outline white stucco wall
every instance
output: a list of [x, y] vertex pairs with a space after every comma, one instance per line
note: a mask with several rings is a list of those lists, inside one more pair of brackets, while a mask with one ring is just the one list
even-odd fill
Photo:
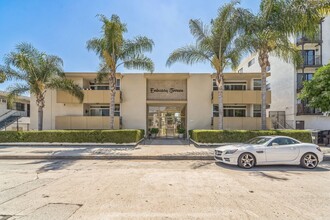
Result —
[[322, 61], [323, 65], [330, 63], [330, 16], [327, 16], [322, 24], [322, 38], [323, 42], [322, 47]]
[[191, 74], [187, 81], [187, 101], [188, 99], [187, 106], [187, 130], [196, 129], [211, 129], [212, 105], [211, 101], [212, 85], [212, 80], [210, 74]]
[[128, 128], [133, 129], [146, 129], [146, 78], [141, 74], [124, 74], [121, 80], [121, 90], [123, 95], [123, 99], [121, 105], [121, 113], [123, 126], [123, 130]]

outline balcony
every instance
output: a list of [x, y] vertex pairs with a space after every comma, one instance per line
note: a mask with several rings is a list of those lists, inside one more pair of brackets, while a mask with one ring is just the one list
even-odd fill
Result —
[[[235, 90], [237, 91], [229, 90], [231, 91], [227, 90], [223, 91], [223, 104], [261, 104], [261, 91], [257, 90]], [[218, 104], [218, 91], [214, 91], [213, 90], [212, 95], [213, 104]], [[266, 103], [269, 104], [271, 103], [271, 91], [266, 91]]]
[[[110, 103], [110, 91], [108, 90], [83, 90], [84, 94], [84, 98], [83, 103], [87, 104], [104, 103]], [[65, 91], [58, 90], [57, 93], [57, 103], [65, 103], [72, 104], [79, 103], [78, 99], [67, 92]], [[122, 98], [122, 94], [121, 91], [116, 91], [115, 101], [115, 105], [121, 103]]]
[[301, 35], [297, 36], [296, 41], [296, 45], [301, 45], [307, 43], [314, 43], [318, 44], [322, 43], [322, 37], [320, 33], [317, 33], [316, 35], [311, 38], [305, 37], [307, 36]]
[[313, 108], [308, 106], [305, 104], [297, 104], [297, 115], [322, 115], [323, 113], [318, 109]]
[[[261, 128], [261, 118], [257, 117], [224, 117], [224, 121], [223, 119], [224, 125], [224, 129], [229, 130], [260, 130]], [[213, 117], [212, 119], [213, 125], [213, 129], [218, 129], [218, 117]], [[267, 129], [272, 129], [272, 127], [271, 118], [266, 117], [266, 123]]]
[[[55, 129], [66, 130], [74, 129], [78, 130], [93, 129], [109, 129], [110, 127], [109, 122], [110, 124], [110, 117], [108, 116], [56, 116], [55, 121]], [[115, 117], [114, 118], [114, 125], [115, 129], [121, 129], [121, 117], [117, 116]]]
[[320, 67], [322, 66], [322, 62], [321, 57], [320, 55], [309, 56], [303, 55], [303, 59], [304, 61], [302, 65], [300, 66], [301, 68], [310, 67]]

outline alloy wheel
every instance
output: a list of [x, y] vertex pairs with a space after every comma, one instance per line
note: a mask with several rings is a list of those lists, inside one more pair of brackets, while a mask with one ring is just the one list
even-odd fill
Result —
[[248, 154], [250, 153], [246, 153], [244, 154], [240, 157], [240, 161], [239, 166], [247, 169], [252, 168], [255, 164], [255, 160], [253, 156], [254, 155]]
[[308, 153], [306, 154], [305, 154], [303, 158], [303, 162], [306, 168], [308, 168], [312, 169], [316, 167], [318, 163], [318, 161], [317, 157], [313, 154], [312, 153]]

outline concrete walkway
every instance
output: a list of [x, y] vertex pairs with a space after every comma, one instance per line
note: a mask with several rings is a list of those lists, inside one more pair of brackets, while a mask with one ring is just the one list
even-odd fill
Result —
[[[76, 145], [72, 146], [59, 146], [55, 145], [43, 146], [34, 146], [30, 145], [26, 146], [18, 146], [12, 145], [8, 146], [0, 146], [0, 159], [77, 159], [130, 159], [137, 160], [135, 159], [146, 160], [150, 159], [153, 160], [213, 160], [214, 147], [204, 147], [200, 148], [195, 146], [187, 141], [176, 139], [152, 139], [143, 141], [137, 147], [129, 146], [94, 146], [90, 145], [86, 146], [84, 145], [80, 146]], [[322, 150], [325, 154], [325, 160], [330, 160], [330, 148], [322, 148]]]

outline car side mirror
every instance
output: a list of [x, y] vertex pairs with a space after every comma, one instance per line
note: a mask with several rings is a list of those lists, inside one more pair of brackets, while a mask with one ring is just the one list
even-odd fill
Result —
[[279, 146], [279, 144], [277, 143], [272, 143], [272, 146]]

